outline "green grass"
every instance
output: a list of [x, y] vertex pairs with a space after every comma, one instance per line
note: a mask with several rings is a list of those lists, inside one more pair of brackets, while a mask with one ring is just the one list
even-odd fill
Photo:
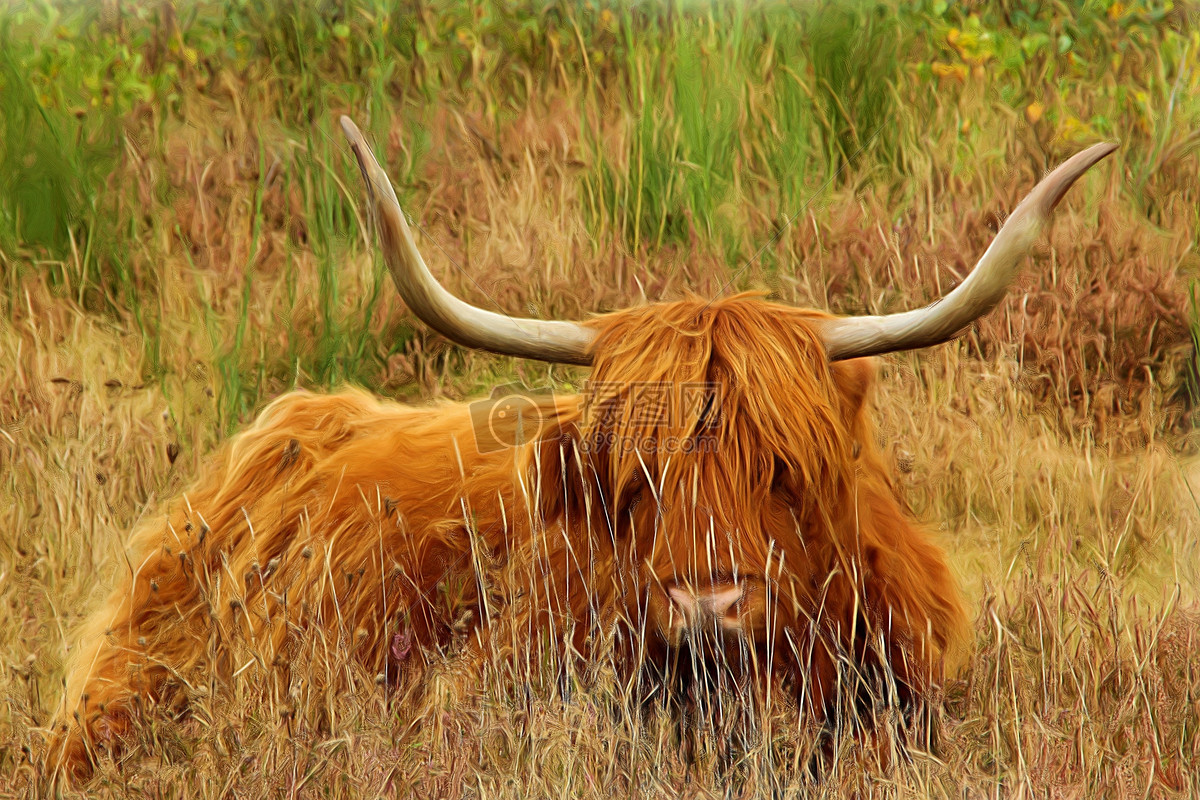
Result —
[[[846, 739], [835, 771], [818, 781], [801, 768], [816, 740], [784, 712], [732, 763], [718, 732], [706, 731], [694, 762], [682, 758], [669, 718], [640, 717], [612, 683], [580, 681], [565, 702], [554, 674], [471, 676], [449, 658], [424, 698], [391, 698], [347, 663], [325, 665], [355, 677], [356, 691], [293, 702], [285, 725], [265, 674], [251, 669], [229, 696], [204, 700], [202, 722], [151, 719], [149, 754], [128, 769], [104, 771], [94, 794], [387, 794], [389, 789], [482, 796], [720, 793], [946, 795], [1041, 793], [1058, 782], [1068, 794], [1185, 796], [1197, 792], [1197, 479], [1193, 453], [1200, 252], [1200, 44], [1195, 3], [818, 3], [438, 1], [434, 4], [204, 2], [179, 5], [75, 2], [10, 5], [0, 10], [0, 620], [1, 628], [0, 795], [36, 793], [39, 732], [55, 706], [72, 629], [124, 560], [121, 543], [136, 521], [185, 489], [213, 450], [280, 392], [355, 384], [415, 402], [467, 398], [514, 379], [569, 390], [586, 375], [447, 347], [403, 309], [374, 250], [359, 176], [337, 130], [337, 115], [351, 114], [387, 166], [433, 270], [456, 294], [505, 313], [571, 317], [681, 295], [768, 287], [780, 301], [860, 314], [925, 304], [963, 277], [1004, 214], [1045, 169], [1099, 138], [1120, 139], [1120, 153], [1074, 188], [1016, 294], [955, 346], [886, 360], [880, 386], [879, 431], [898, 466], [897, 482], [919, 518], [942, 530], [976, 618], [975, 642], [937, 720], [942, 743], [889, 766]], [[546, 689], [514, 697], [517, 677]]]

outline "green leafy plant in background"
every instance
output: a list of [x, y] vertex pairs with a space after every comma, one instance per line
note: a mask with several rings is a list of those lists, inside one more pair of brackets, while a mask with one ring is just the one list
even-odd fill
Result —
[[[895, 130], [881, 137], [885, 123], [895, 123], [898, 79], [905, 47], [896, 10], [870, 3], [820, 3], [808, 8], [769, 2], [749, 8], [702, 4], [620, 17], [622, 55], [628, 63], [630, 106], [622, 109], [600, 108], [594, 97], [585, 115], [594, 120], [615, 112], [633, 117], [632, 134], [614, 154], [601, 139], [593, 139], [594, 163], [583, 185], [597, 226], [613, 226], [632, 249], [687, 242], [695, 235], [718, 242], [731, 262], [747, 256], [759, 243], [747, 241], [737, 215], [721, 214], [722, 207], [745, 203], [740, 193], [760, 186], [752, 181], [752, 167], [767, 170], [780, 209], [798, 210], [811, 190], [862, 157], [894, 166], [897, 147]], [[814, 152], [824, 153], [823, 163], [811, 161]]]
[[[813, 100], [821, 131], [820, 139], [828, 174], [833, 177], [860, 161], [868, 149], [872, 160], [893, 168], [897, 162], [897, 136], [894, 130], [898, 117], [897, 85], [906, 48], [897, 11], [885, 5], [819, 3], [810, 8], [804, 19], [810, 63]], [[909, 109], [919, 114], [921, 109]]]
[[[383, 396], [465, 398], [518, 379], [575, 392], [585, 373], [452, 348], [402, 309], [379, 259], [358, 176], [336, 125], [338, 114], [353, 115], [385, 164], [436, 273], [515, 315], [579, 318], [620, 304], [768, 285], [785, 301], [859, 314], [925, 303], [964, 275], [996, 220], [1042, 170], [1099, 138], [1120, 138], [1121, 151], [1070, 194], [1014, 299], [981, 321], [960, 345], [882, 359], [876, 413], [916, 516], [951, 531], [981, 616], [967, 681], [948, 682], [936, 756], [888, 747], [818, 775], [804, 766], [815, 752], [864, 756], [859, 740], [797, 737], [794, 708], [741, 758], [725, 731], [704, 732], [694, 760], [676, 758], [679, 726], [642, 717], [611, 681], [562, 705], [527, 689], [562, 678], [550, 665], [446, 677], [414, 717], [368, 675], [346, 696], [285, 700], [268, 680], [259, 699], [209, 694], [198, 727], [148, 719], [153, 756], [105, 766], [95, 796], [147, 793], [272, 795], [309, 787], [374, 797], [406, 785], [412, 794], [559, 795], [739, 793], [970, 795], [1061, 779], [1079, 796], [1185, 794], [1196, 786], [1197, 708], [1186, 703], [1196, 660], [1181, 657], [1195, 629], [1194, 507], [1200, 471], [1178, 455], [1195, 449], [1189, 409], [1200, 405], [1200, 196], [1196, 178], [1200, 93], [1198, 2], [1055, 2], [616, 0], [190, 0], [159, 2], [59, 0], [0, 5], [0, 344], [0, 544], [0, 616], [13, 635], [3, 643], [0, 794], [40, 794], [36, 759], [72, 628], [119, 547], [119, 534], [179, 492], [209, 454], [281, 391], [360, 384]], [[446, 702], [452, 686], [485, 692], [479, 705]], [[453, 258], [479, 287], [446, 269]], [[257, 690], [252, 665], [237, 685]]]
[[[937, 183], [942, 166], [1002, 160], [1005, 148], [1035, 147], [1048, 165], [1086, 139], [1122, 137], [1131, 193], [1148, 220], [1159, 221], [1200, 139], [1200, 36], [1184, 5], [1091, 2], [1065, 13], [1052, 3], [832, 3], [557, 3], [442, 0], [434, 6], [225, 0], [178, 5], [70, 4], [8, 7], [0, 15], [0, 179], [0, 249], [12, 264], [38, 264], [94, 308], [125, 318], [146, 337], [147, 375], [160, 370], [158, 255], [148, 244], [175, 236], [131, 188], [139, 182], [168, 207], [173, 200], [157, 161], [166, 140], [216, 113], [279, 164], [277, 179], [296, 189], [315, 235], [289, 246], [320, 263], [319, 318], [313, 345], [264, 354], [269, 386], [298, 375], [326, 385], [364, 375], [386, 354], [369, 353], [352, 321], [336, 244], [356, 234], [346, 189], [357, 181], [326, 128], [341, 112], [354, 111], [377, 143], [401, 125], [403, 156], [395, 173], [402, 194], [419, 185], [432, 122], [440, 109], [469, 109], [494, 135], [539, 97], [557, 93], [576, 103], [585, 162], [577, 175], [578, 196], [595, 243], [617, 242], [640, 258], [659, 249], [711, 250], [735, 268], [755, 257], [770, 271], [781, 256], [771, 246], [795, 214], [844, 184], [885, 186], [899, 219], [921, 185]], [[214, 310], [227, 337], [243, 312], [217, 298]], [[261, 391], [249, 388], [229, 413], [245, 414]], [[958, 148], [948, 155], [934, 153], [933, 129], [953, 133], [935, 145]]]
[[[113, 309], [134, 305], [144, 287], [129, 268], [127, 237], [137, 237], [141, 220], [119, 210], [123, 199], [116, 176], [130, 146], [123, 120], [173, 80], [172, 70], [149, 72], [138, 46], [145, 43], [145, 34], [129, 37], [99, 21], [96, 10], [85, 7], [18, 9], [0, 19], [0, 187], [0, 248], [10, 252], [20, 247], [37, 253], [56, 285], [70, 286], [89, 307]], [[73, 31], [87, 31], [83, 39]]]

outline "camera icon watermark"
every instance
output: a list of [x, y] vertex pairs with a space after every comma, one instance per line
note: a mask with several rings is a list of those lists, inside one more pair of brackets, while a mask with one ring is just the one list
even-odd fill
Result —
[[538, 439], [554, 418], [554, 394], [548, 389], [533, 390], [520, 384], [508, 384], [495, 387], [487, 399], [472, 402], [468, 405], [477, 451], [481, 454], [493, 453], [511, 447], [518, 447]]
[[[626, 382], [589, 382], [578, 398], [581, 421], [585, 434], [578, 443], [582, 451], [628, 454], [632, 453], [669, 455], [717, 452], [723, 415], [721, 386], [713, 383]], [[558, 419], [557, 400], [551, 389], [531, 389], [518, 383], [497, 386], [488, 398], [468, 405], [477, 452], [486, 454], [538, 441]]]

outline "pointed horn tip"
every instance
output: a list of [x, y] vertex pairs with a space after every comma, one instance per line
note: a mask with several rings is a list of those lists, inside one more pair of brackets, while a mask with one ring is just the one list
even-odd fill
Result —
[[351, 144], [355, 144], [362, 139], [361, 133], [355, 123], [347, 115], [341, 115], [339, 121], [344, 134]]
[[1039, 205], [1045, 215], [1052, 212], [1072, 185], [1093, 166], [1117, 150], [1118, 142], [1103, 142], [1094, 145], [1078, 153], [1059, 166], [1044, 179], [1045, 192], [1040, 199]]
[[382, 191], [382, 196], [388, 196], [383, 187], [390, 188], [390, 182], [380, 166], [373, 152], [356, 124], [347, 115], [342, 115], [339, 120], [342, 129], [357, 163], [365, 183], [369, 197], [373, 198]]
[[[1082, 150], [1045, 175], [1012, 213], [987, 251], [966, 280], [949, 295], [926, 309], [873, 318], [835, 318], [822, 323], [822, 334], [829, 360], [836, 361], [937, 345], [956, 337], [979, 317], [991, 310], [1008, 287], [1011, 277], [1004, 277], [1002, 283], [997, 276], [1015, 276], [1014, 269], [1067, 191], [1089, 169], [1117, 150], [1119, 142], [1102, 142]], [[970, 298], [959, 290], [969, 284], [978, 288], [987, 285], [986, 299]], [[938, 321], [931, 331], [917, 332], [932, 319]], [[970, 314], [959, 313], [959, 305], [970, 309]]]
[[1081, 174], [1117, 150], [1119, 142], [1101, 142], [1087, 148], [1074, 156], [1061, 166], [1068, 169], [1064, 171]]

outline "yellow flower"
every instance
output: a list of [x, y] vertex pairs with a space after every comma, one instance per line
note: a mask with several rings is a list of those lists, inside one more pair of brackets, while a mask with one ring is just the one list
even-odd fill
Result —
[[1045, 106], [1041, 102], [1035, 101], [1026, 106], [1025, 113], [1026, 118], [1030, 124], [1035, 124], [1044, 116]]
[[1095, 133], [1089, 124], [1072, 115], [1068, 115], [1062, 120], [1057, 133], [1057, 137], [1068, 142], [1077, 142], [1084, 141], [1095, 138]]
[[934, 75], [940, 78], [951, 78], [964, 83], [968, 73], [966, 65], [962, 64], [948, 64], [940, 61], [936, 61], [931, 64], [931, 70]]

